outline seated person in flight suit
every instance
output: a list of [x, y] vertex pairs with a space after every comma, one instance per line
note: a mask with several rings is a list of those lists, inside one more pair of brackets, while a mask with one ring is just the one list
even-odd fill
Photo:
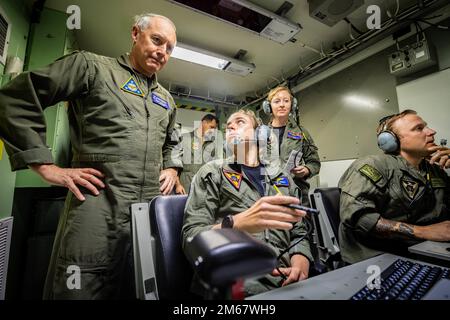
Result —
[[[260, 278], [244, 281], [244, 292], [246, 296], [257, 294], [307, 278], [311, 260], [310, 245], [303, 219], [306, 212], [285, 207], [290, 204], [299, 204], [299, 190], [289, 175], [276, 168], [265, 166], [259, 156], [258, 140], [261, 135], [257, 133], [263, 128], [253, 112], [241, 110], [231, 115], [227, 122], [226, 141], [232, 152], [230, 157], [212, 161], [202, 166], [193, 179], [185, 211], [185, 219], [182, 231], [183, 247], [192, 238], [203, 231], [216, 228], [233, 228], [244, 231], [265, 242], [278, 254], [283, 253], [279, 260], [279, 267], [270, 274]], [[193, 291], [200, 293], [196, 288], [194, 282]]]
[[450, 149], [434, 144], [434, 137], [436, 132], [428, 127], [426, 122], [413, 110], [406, 110], [400, 113], [381, 119], [377, 130], [379, 147], [386, 153], [382, 155], [373, 155], [355, 161], [340, 179], [339, 186], [342, 190], [340, 206], [341, 223], [339, 233], [342, 258], [345, 262], [354, 263], [374, 256], [386, 251], [403, 255], [407, 254], [407, 247], [423, 240], [450, 241], [450, 178], [444, 170], [450, 167]]

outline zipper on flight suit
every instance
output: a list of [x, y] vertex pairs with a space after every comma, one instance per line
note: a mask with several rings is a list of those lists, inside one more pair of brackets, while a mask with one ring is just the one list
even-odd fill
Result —
[[146, 174], [147, 154], [148, 150], [148, 146], [149, 132], [150, 126], [149, 122], [150, 114], [148, 110], [147, 100], [150, 93], [150, 83], [148, 77], [147, 80], [147, 92], [145, 96], [144, 97], [144, 107], [146, 112], [147, 120], [147, 126], [146, 141], [145, 150], [144, 163], [143, 178], [141, 186], [139, 199], [142, 201], [143, 192], [144, 184], [145, 186]]

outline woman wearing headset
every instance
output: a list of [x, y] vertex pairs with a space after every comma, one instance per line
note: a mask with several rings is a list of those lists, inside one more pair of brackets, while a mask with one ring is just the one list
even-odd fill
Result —
[[279, 143], [272, 141], [270, 149], [272, 159], [279, 154], [280, 163], [282, 167], [287, 169], [291, 174], [295, 182], [302, 192], [302, 205], [309, 205], [309, 201], [308, 197], [309, 187], [308, 179], [318, 174], [321, 166], [318, 153], [318, 149], [308, 131], [302, 126], [296, 122], [297, 112], [297, 101], [287, 87], [280, 86], [271, 90], [268, 94], [268, 98], [263, 104], [264, 112], [271, 114], [270, 126]]

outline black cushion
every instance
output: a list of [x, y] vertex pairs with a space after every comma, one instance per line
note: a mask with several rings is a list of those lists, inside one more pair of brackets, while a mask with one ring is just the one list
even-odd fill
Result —
[[262, 275], [268, 273], [274, 269], [277, 263], [275, 252], [263, 242], [254, 238], [245, 232], [233, 229], [214, 229], [200, 233], [186, 245], [186, 254], [199, 277], [205, 282], [213, 286], [223, 288], [228, 286], [238, 279]]
[[156, 256], [155, 271], [159, 297], [161, 299], [189, 299], [194, 297], [190, 292], [190, 288], [193, 275], [193, 272], [182, 250], [181, 234], [184, 212], [187, 196], [182, 196], [161, 196], [154, 198], [150, 204], [150, 214], [151, 232], [155, 239], [155, 250]]

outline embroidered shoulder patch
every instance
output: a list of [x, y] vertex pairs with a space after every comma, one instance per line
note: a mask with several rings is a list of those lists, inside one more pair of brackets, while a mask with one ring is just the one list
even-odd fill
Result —
[[275, 183], [276, 187], [277, 186], [289, 187], [289, 181], [287, 177], [283, 176], [276, 178]]
[[377, 183], [382, 177], [381, 173], [376, 169], [373, 167], [367, 164], [364, 164], [359, 170], [360, 174], [361, 173], [375, 183]]
[[140, 89], [133, 77], [131, 77], [122, 85], [121, 89], [126, 92], [139, 96], [144, 96], [142, 91]]
[[237, 191], [239, 191], [241, 182], [242, 180], [242, 174], [232, 171], [228, 171], [224, 169], [223, 168], [223, 172], [228, 181], [230, 182]]
[[288, 138], [296, 140], [301, 140], [303, 137], [301, 133], [291, 132], [293, 131], [288, 131], [287, 135], [287, 139]]

